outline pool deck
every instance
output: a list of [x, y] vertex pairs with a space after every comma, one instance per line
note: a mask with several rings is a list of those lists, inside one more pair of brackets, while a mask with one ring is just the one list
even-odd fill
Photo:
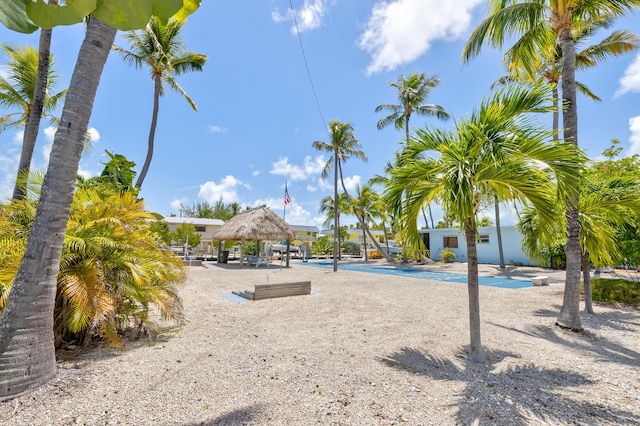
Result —
[[[430, 279], [448, 282], [466, 283], [467, 271], [467, 262], [455, 262], [451, 263], [435, 262], [424, 264], [418, 264], [413, 262], [405, 263], [400, 262], [390, 263], [384, 260], [370, 260], [366, 261], [353, 259], [339, 261], [339, 268], [356, 271]], [[503, 270], [498, 265], [488, 264], [478, 264], [480, 279], [480, 284], [506, 288], [519, 288], [532, 286], [532, 278], [539, 276], [549, 276], [548, 281], [550, 285], [564, 284], [565, 276], [565, 271], [536, 267], [507, 265]], [[332, 263], [331, 259], [312, 260], [306, 263], [311, 266], [324, 267], [331, 267]]]

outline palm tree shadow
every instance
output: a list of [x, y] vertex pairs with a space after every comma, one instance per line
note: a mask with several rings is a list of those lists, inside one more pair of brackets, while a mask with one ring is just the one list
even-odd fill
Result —
[[596, 336], [588, 332], [584, 332], [579, 334], [571, 333], [576, 339], [568, 339], [566, 333], [560, 332], [556, 328], [544, 326], [532, 326], [526, 331], [513, 328], [494, 323], [489, 323], [497, 327], [529, 336], [535, 338], [544, 339], [559, 345], [565, 346], [583, 352], [590, 353], [597, 356], [601, 362], [611, 362], [620, 363], [636, 367], [640, 367], [640, 353], [608, 339], [602, 336]]
[[255, 424], [258, 422], [258, 416], [263, 412], [263, 405], [255, 405], [250, 407], [240, 408], [232, 411], [219, 417], [207, 421], [188, 423], [183, 426], [233, 426]]
[[[636, 310], [619, 310], [603, 312], [597, 312], [597, 306], [595, 307], [596, 313], [595, 315], [587, 314], [585, 321], [589, 328], [598, 330], [606, 327], [621, 331], [634, 331], [640, 324], [640, 311]], [[590, 321], [591, 318], [597, 319], [597, 321]]]
[[[640, 425], [637, 415], [629, 412], [584, 402], [574, 401], [562, 394], [560, 390], [595, 384], [590, 379], [580, 374], [556, 368], [547, 369], [529, 364], [521, 363], [497, 370], [498, 363], [506, 358], [520, 359], [518, 355], [503, 351], [487, 351], [487, 365], [470, 364], [465, 360], [457, 363], [448, 359], [427, 355], [419, 350], [408, 348], [403, 349], [379, 360], [389, 366], [431, 378], [438, 381], [458, 381], [466, 384], [464, 390], [459, 396], [456, 424], [484, 424], [527, 425], [532, 423], [557, 424], [576, 421], [587, 424], [606, 422], [635, 425]], [[467, 358], [461, 353], [456, 357]]]
[[536, 310], [533, 314], [534, 316], [543, 317], [557, 317], [561, 309], [561, 306], [556, 304], [557, 305], [553, 305], [551, 308], [545, 309], [540, 309]]

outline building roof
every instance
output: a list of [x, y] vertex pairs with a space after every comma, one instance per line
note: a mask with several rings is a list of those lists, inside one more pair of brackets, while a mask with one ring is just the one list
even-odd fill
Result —
[[198, 218], [178, 217], [164, 217], [162, 221], [168, 222], [167, 223], [180, 225], [185, 223], [194, 225], [215, 226], [222, 226], [225, 222], [219, 219]]
[[[362, 229], [360, 228], [347, 228], [348, 233], [351, 234], [360, 234], [362, 233]], [[322, 235], [333, 235], [333, 228], [327, 228], [329, 229], [324, 229], [320, 231], [321, 236]], [[373, 235], [384, 235], [384, 231], [380, 230], [375, 230], [369, 229], [370, 233]]]
[[295, 225], [290, 225], [293, 230], [297, 232], [297, 231], [306, 232], [318, 232], [318, 230], [317, 226], [296, 225]]

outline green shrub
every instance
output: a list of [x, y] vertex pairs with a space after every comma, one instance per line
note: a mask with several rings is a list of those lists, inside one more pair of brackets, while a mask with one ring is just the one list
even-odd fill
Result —
[[610, 303], [621, 303], [632, 306], [640, 306], [640, 283], [621, 279], [595, 278], [592, 281], [592, 299], [595, 301]]
[[352, 241], [346, 241], [342, 243], [343, 254], [359, 256], [361, 255], [361, 249], [360, 244], [356, 243]]

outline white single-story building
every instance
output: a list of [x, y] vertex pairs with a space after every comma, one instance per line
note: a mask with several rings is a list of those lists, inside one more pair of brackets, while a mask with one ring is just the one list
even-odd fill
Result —
[[215, 251], [212, 243], [213, 241], [212, 236], [214, 232], [224, 224], [224, 221], [217, 219], [198, 218], [178, 217], [164, 217], [163, 221], [167, 223], [171, 232], [173, 232], [184, 223], [190, 224], [194, 226], [196, 232], [201, 235], [201, 240], [200, 245], [191, 249], [191, 251], [197, 255], [200, 253], [208, 255], [213, 254]]
[[[419, 231], [423, 241], [430, 253], [430, 258], [435, 261], [441, 260], [440, 253], [447, 248], [456, 254], [455, 261], [467, 262], [467, 246], [464, 232], [459, 228], [436, 228], [434, 229], [423, 229]], [[540, 266], [540, 261], [530, 258], [522, 249], [522, 235], [515, 226], [501, 226], [501, 234], [504, 260], [506, 264], [519, 264], [529, 266]], [[478, 232], [479, 239], [477, 245], [478, 263], [489, 264], [499, 264], [499, 252], [496, 226], [490, 227], [479, 227]]]

